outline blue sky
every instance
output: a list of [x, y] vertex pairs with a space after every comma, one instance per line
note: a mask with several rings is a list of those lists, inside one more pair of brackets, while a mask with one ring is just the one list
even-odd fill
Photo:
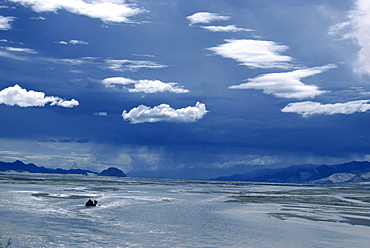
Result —
[[206, 169], [217, 171], [235, 167], [245, 169], [302, 164], [330, 164], [358, 160], [370, 161], [369, 151], [370, 69], [370, 5], [368, 0], [309, 1], [297, 0], [274, 1], [270, 0], [251, 1], [145, 0], [137, 1], [99, 0], [7, 0], [0, 3], [0, 161], [12, 161], [16, 159], [52, 168], [79, 168], [99, 171], [113, 165], [127, 172], [191, 169], [197, 170]]

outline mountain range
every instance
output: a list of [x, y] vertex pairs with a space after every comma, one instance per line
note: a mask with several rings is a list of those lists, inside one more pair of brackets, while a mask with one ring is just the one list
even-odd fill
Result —
[[56, 169], [52, 169], [43, 167], [43, 166], [39, 167], [32, 163], [26, 164], [21, 161], [18, 160], [14, 162], [1, 162], [0, 160], [0, 172], [12, 171], [19, 172], [39, 173], [54, 174], [78, 174], [82, 175], [95, 174], [99, 176], [107, 176], [126, 177], [127, 175], [122, 171], [114, 167], [111, 167], [99, 173], [87, 170], [77, 169], [71, 169], [67, 170], [58, 168]]
[[231, 176], [214, 178], [213, 180], [230, 181], [242, 181], [259, 182], [282, 183], [309, 183], [322, 184], [354, 182], [370, 182], [370, 162], [365, 161], [363, 162], [353, 161], [348, 163], [331, 165], [299, 165], [287, 167], [286, 168], [258, 170], [242, 174], [235, 174]]
[[[370, 182], [370, 162], [365, 161], [361, 162], [357, 161], [353, 161], [348, 163], [331, 165], [297, 165], [283, 168], [273, 169], [263, 169], [250, 171], [240, 174], [235, 174], [228, 176], [218, 177], [209, 180], [230, 181], [266, 182], [269, 183], [305, 183], [324, 184], [339, 183], [362, 182]], [[67, 170], [58, 168], [54, 169], [36, 166], [37, 165], [31, 163], [26, 164], [18, 160], [14, 162], [0, 162], [0, 172], [12, 171], [19, 172], [58, 174], [78, 174], [83, 175], [94, 174], [100, 176], [128, 177], [125, 173], [117, 168], [111, 167], [99, 173], [93, 171], [78, 169], [71, 169]]]

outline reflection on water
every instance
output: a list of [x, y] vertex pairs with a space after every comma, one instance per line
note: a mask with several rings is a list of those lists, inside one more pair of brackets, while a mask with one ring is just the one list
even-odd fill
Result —
[[[16, 174], [3, 173], [0, 176], [0, 221], [0, 245], [5, 244], [10, 237], [14, 247], [367, 247], [370, 230], [370, 200], [368, 184], [322, 186], [282, 184], [265, 184], [233, 182], [174, 180], [104, 177], [73, 175]], [[88, 208], [84, 205], [88, 199], [98, 200], [100, 206]]]

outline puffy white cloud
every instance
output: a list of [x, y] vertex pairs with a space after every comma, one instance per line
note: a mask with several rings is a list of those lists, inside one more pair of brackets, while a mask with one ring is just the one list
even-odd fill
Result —
[[243, 28], [239, 28], [234, 25], [228, 25], [226, 26], [199, 26], [202, 28], [212, 32], [236, 32], [245, 31], [250, 32], [255, 30]]
[[105, 22], [127, 23], [130, 22], [129, 18], [136, 15], [147, 11], [143, 9], [138, 8], [133, 5], [128, 4], [123, 0], [107, 0], [103, 1], [99, 0], [8, 0], [14, 2], [19, 3], [27, 7], [31, 7], [34, 11], [39, 12], [55, 12], [60, 9], [64, 9], [73, 13], [87, 16], [91, 18], [98, 18]]
[[0, 30], [7, 30], [11, 29], [11, 23], [14, 19], [14, 17], [10, 17], [0, 16]]
[[290, 113], [296, 113], [301, 115], [304, 117], [308, 117], [312, 115], [322, 114], [323, 115], [346, 114], [352, 114], [358, 112], [367, 112], [370, 108], [370, 103], [369, 105], [370, 100], [360, 100], [356, 101], [352, 101], [344, 103], [326, 104], [322, 104], [318, 102], [307, 101], [303, 102], [291, 103], [289, 104], [280, 111]]
[[358, 63], [359, 72], [366, 73], [370, 74], [370, 31], [369, 33], [370, 27], [370, 5], [368, 0], [357, 0], [355, 4], [356, 8], [351, 14], [350, 16], [352, 24], [356, 27], [354, 34], [356, 39], [357, 39], [358, 43], [361, 48], [359, 52]]
[[329, 69], [337, 67], [334, 65], [330, 64], [325, 66], [305, 69], [300, 69], [289, 72], [277, 73], [271, 73], [262, 75], [255, 78], [249, 79], [247, 83], [244, 83], [239, 85], [235, 85], [228, 87], [231, 89], [258, 89], [263, 90], [264, 93], [273, 95], [280, 98], [298, 98], [296, 99], [312, 98], [318, 95], [325, 93], [325, 91], [321, 90], [315, 85], [309, 85], [305, 84], [300, 81], [303, 78], [321, 73]]
[[216, 21], [218, 21], [227, 20], [231, 18], [228, 16], [224, 16], [216, 13], [204, 12], [199, 12], [192, 15], [187, 17], [187, 18], [190, 22], [190, 26], [191, 25], [199, 23], [210, 23]]
[[132, 109], [128, 113], [125, 109], [122, 113], [123, 120], [127, 120], [134, 124], [149, 122], [195, 122], [200, 119], [204, 117], [207, 112], [205, 104], [197, 102], [194, 107], [190, 106], [184, 108], [178, 109], [173, 109], [169, 104], [163, 104], [156, 106], [152, 108], [142, 105]]
[[115, 60], [109, 59], [105, 61], [108, 68], [115, 71], [128, 71], [126, 70], [135, 71], [145, 68], [154, 69], [159, 69], [167, 67], [166, 65], [163, 65], [153, 61], [149, 61], [131, 60]]
[[370, 15], [370, 5], [368, 0], [354, 0], [354, 9], [349, 12], [349, 20], [332, 26], [329, 31], [329, 34], [339, 36], [344, 39], [354, 39], [357, 45], [359, 45], [360, 49], [358, 53], [358, 59], [354, 66], [355, 71], [358, 73], [364, 74], [362, 73], [370, 74]]
[[0, 91], [0, 104], [3, 104], [11, 106], [17, 105], [21, 107], [29, 107], [36, 106], [40, 107], [44, 106], [49, 102], [51, 106], [55, 105], [68, 108], [71, 108], [79, 105], [78, 101], [74, 99], [68, 101], [63, 99], [59, 97], [51, 96], [45, 96], [45, 93], [31, 90], [27, 91], [28, 90], [21, 88], [18, 84], [6, 88]]
[[112, 78], [107, 78], [101, 81], [107, 87], [112, 87], [116, 85], [124, 85], [133, 84], [137, 81], [128, 78], [120, 77], [110, 77]]
[[159, 80], [146, 80], [148, 79], [140, 80], [135, 80], [127, 78], [121, 77], [114, 77], [110, 78], [107, 78], [101, 81], [107, 87], [111, 87], [115, 85], [125, 85], [134, 84], [134, 88], [132, 88], [128, 89], [129, 92], [134, 93], [140, 92], [145, 93], [161, 93], [165, 92], [178, 93], [189, 93], [190, 91], [180, 86], [176, 83], [165, 83]]
[[289, 68], [293, 67], [288, 63], [293, 59], [289, 56], [281, 55], [278, 53], [286, 51], [288, 47], [284, 45], [280, 45], [272, 41], [255, 40], [245, 39], [238, 40], [232, 39], [228, 39], [225, 44], [220, 45], [216, 47], [208, 48], [211, 51], [223, 57], [233, 59], [239, 62], [243, 65], [253, 68]]
[[153, 93], [163, 92], [180, 93], [189, 93], [189, 90], [183, 88], [176, 83], [165, 83], [159, 80], [139, 80], [135, 82], [135, 88], [133, 89], [129, 89], [129, 92], [134, 92]]

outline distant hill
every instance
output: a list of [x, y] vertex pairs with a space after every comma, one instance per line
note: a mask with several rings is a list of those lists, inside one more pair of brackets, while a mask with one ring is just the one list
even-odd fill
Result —
[[95, 172], [87, 170], [77, 169], [71, 169], [67, 170], [58, 168], [56, 169], [52, 169], [43, 167], [39, 167], [32, 163], [26, 164], [21, 161], [18, 160], [14, 162], [1, 162], [0, 160], [0, 172], [12, 171], [19, 172], [39, 173], [54, 174], [78, 174], [82, 175], [95, 174], [99, 176], [108, 176], [106, 171], [111, 172], [109, 176], [116, 176], [123, 177], [127, 175], [117, 168], [111, 167], [107, 170], [103, 171], [100, 173]]
[[243, 174], [235, 174], [231, 176], [214, 178], [214, 180], [231, 181], [269, 182], [274, 183], [315, 183], [320, 184], [354, 182], [359, 182], [370, 181], [370, 162], [360, 162], [354, 161], [348, 163], [332, 165], [323, 165], [319, 166], [311, 165], [300, 165], [277, 169], [261, 170]]
[[123, 177], [127, 177], [127, 175], [122, 171], [114, 167], [111, 167], [107, 169], [102, 171], [102, 172], [97, 175], [101, 176], [106, 176]]

